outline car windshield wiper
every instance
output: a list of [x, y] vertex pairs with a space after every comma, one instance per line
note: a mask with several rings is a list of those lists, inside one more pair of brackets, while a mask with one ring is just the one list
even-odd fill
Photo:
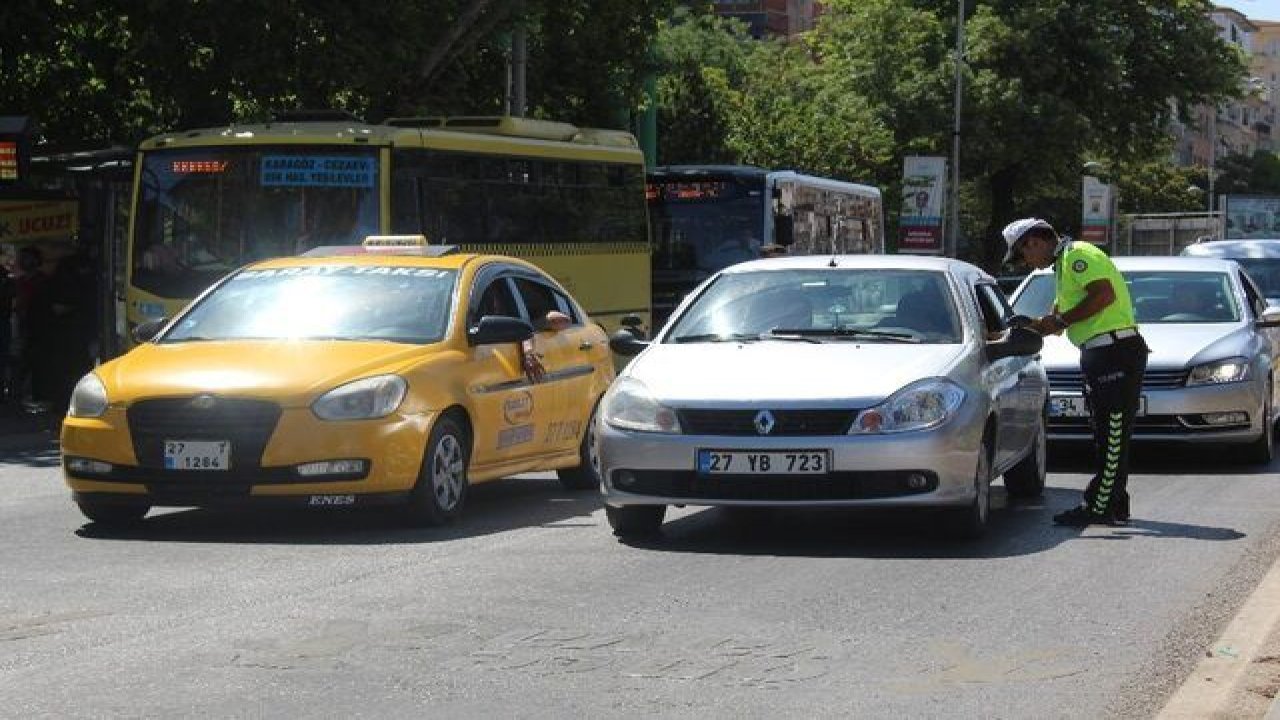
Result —
[[837, 328], [797, 329], [776, 329], [772, 332], [807, 337], [826, 337], [838, 339], [870, 339], [917, 344], [923, 341], [919, 338], [908, 334], [847, 327]]
[[726, 342], [755, 341], [761, 339], [759, 335], [750, 333], [705, 333], [703, 334], [697, 334], [677, 336], [672, 338], [672, 342], [679, 343]]
[[822, 341], [814, 337], [807, 330], [803, 330], [783, 328], [775, 328], [761, 335], [759, 339], [766, 340], [795, 341], [820, 344]]

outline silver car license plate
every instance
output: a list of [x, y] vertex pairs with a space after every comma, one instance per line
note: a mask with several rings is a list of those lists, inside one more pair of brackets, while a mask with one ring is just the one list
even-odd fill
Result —
[[[1049, 415], [1056, 418], [1087, 417], [1089, 412], [1085, 399], [1082, 395], [1058, 395], [1050, 398], [1049, 405]], [[1146, 414], [1146, 396], [1141, 396], [1137, 415], [1141, 416]]]
[[164, 445], [164, 468], [172, 470], [205, 470], [222, 471], [229, 470], [231, 449], [229, 441], [205, 441], [165, 440]]
[[743, 475], [826, 475], [830, 470], [830, 450], [762, 451], [722, 450], [700, 449], [697, 456], [697, 469], [699, 474], [708, 475], [720, 474]]

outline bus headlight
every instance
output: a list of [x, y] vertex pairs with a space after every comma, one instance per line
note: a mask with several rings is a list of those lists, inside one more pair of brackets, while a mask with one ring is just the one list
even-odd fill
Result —
[[939, 377], [920, 381], [909, 385], [895, 393], [882, 403], [859, 413], [848, 434], [892, 433], [928, 429], [941, 424], [959, 408], [965, 397], [965, 391], [953, 382]]
[[317, 399], [312, 405], [312, 412], [321, 420], [352, 420], [381, 418], [395, 411], [403, 400], [407, 392], [407, 382], [398, 375], [388, 374], [354, 381], [334, 389]]
[[72, 391], [68, 412], [71, 417], [92, 418], [101, 417], [106, 411], [109, 403], [105, 386], [95, 373], [91, 372], [82, 377]]

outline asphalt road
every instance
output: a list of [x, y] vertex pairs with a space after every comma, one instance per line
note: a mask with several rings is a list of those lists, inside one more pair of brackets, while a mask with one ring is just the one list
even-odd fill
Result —
[[1140, 453], [1132, 486], [1135, 522], [1129, 527], [1078, 531], [1050, 526], [1049, 515], [1073, 503], [1086, 477], [1069, 452], [1056, 452], [1045, 502], [998, 509], [988, 539], [961, 545], [935, 535], [931, 517], [837, 512], [730, 513], [689, 508], [671, 513], [660, 541], [628, 546], [612, 539], [594, 493], [565, 493], [554, 480], [524, 477], [474, 489], [465, 519], [444, 530], [408, 530], [373, 512], [267, 513], [157, 512], [133, 534], [105, 535], [83, 521], [62, 486], [53, 449], [0, 453], [0, 717], [118, 717], [635, 717], [1085, 718], [1151, 716], [1232, 615], [1280, 549], [1280, 498], [1275, 471], [1228, 464], [1224, 453], [1159, 450]]

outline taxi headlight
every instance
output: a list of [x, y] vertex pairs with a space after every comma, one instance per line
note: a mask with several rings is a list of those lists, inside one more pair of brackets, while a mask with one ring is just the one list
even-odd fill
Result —
[[90, 418], [101, 417], [106, 411], [109, 403], [105, 386], [95, 374], [91, 372], [79, 380], [72, 392], [69, 405], [68, 414], [73, 417]]
[[1249, 362], [1241, 356], [1218, 361], [1201, 364], [1193, 367], [1188, 377], [1187, 386], [1210, 385], [1242, 381], [1249, 377]]
[[632, 378], [622, 378], [617, 381], [604, 397], [601, 406], [601, 416], [608, 425], [621, 429], [635, 431], [674, 434], [682, 431], [675, 411], [660, 404], [653, 398], [643, 383]]
[[939, 377], [920, 381], [904, 387], [882, 403], [859, 413], [848, 434], [892, 433], [928, 429], [941, 424], [954, 414], [964, 401], [965, 391], [953, 382]]
[[371, 419], [383, 417], [395, 411], [404, 399], [407, 391], [407, 382], [398, 375], [389, 374], [362, 379], [348, 383], [330, 391], [316, 400], [312, 406], [313, 413], [322, 420], [342, 420]]

